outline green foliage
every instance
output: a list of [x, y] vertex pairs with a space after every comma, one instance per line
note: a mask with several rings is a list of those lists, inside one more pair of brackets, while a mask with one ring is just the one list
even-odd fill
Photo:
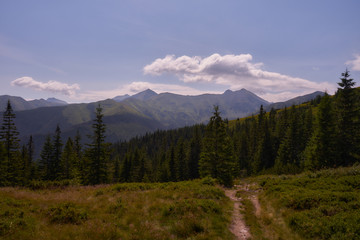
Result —
[[[33, 191], [28, 189], [12, 188], [0, 189], [0, 226], [6, 226], [1, 229], [5, 229], [4, 235], [0, 235], [0, 239], [106, 239], [152, 239], [156, 240], [177, 239], [233, 239], [233, 236], [228, 229], [231, 219], [232, 204], [220, 188], [203, 183], [199, 180], [185, 182], [155, 183], [126, 183], [102, 186], [85, 186], [77, 187], [71, 186], [63, 188], [50, 188], [39, 191]], [[21, 219], [25, 225], [17, 224]], [[9, 217], [3, 214], [8, 210]]]
[[313, 135], [309, 141], [305, 150], [304, 151], [304, 155], [305, 159], [304, 164], [306, 169], [319, 169], [328, 166], [338, 166], [337, 159], [338, 161], [337, 150], [337, 140], [335, 122], [333, 108], [331, 100], [329, 95], [325, 94], [322, 98], [318, 106], [317, 117], [317, 127], [313, 133]]
[[26, 185], [26, 187], [32, 190], [36, 190], [55, 189], [62, 189], [69, 186], [78, 186], [79, 184], [75, 181], [69, 180], [51, 181], [47, 181], [31, 180], [33, 181], [29, 181]]
[[31, 204], [29, 202], [20, 200], [13, 199], [3, 195], [1, 195], [0, 198], [0, 237], [1, 239], [5, 238], [14, 234], [18, 231], [32, 231], [34, 227], [34, 220], [29, 212], [31, 208]]
[[20, 151], [20, 147], [19, 143], [20, 141], [18, 137], [19, 133], [15, 124], [15, 119], [16, 115], [13, 111], [10, 100], [8, 100], [6, 109], [3, 113], [3, 120], [2, 125], [0, 131], [0, 140], [3, 144], [5, 149], [6, 159], [3, 160], [7, 162], [5, 175], [6, 177], [6, 182], [12, 185], [21, 185], [24, 180], [24, 175], [21, 162]]
[[340, 158], [339, 164], [344, 166], [348, 166], [352, 164], [360, 159], [360, 112], [359, 97], [359, 93], [356, 94], [356, 89], [352, 88], [355, 84], [351, 78], [348, 69], [342, 74], [341, 82], [338, 83], [340, 87], [336, 93], [335, 98], [336, 96], [337, 115], [338, 119], [337, 123], [338, 137], [338, 150]]
[[91, 142], [88, 146], [86, 152], [86, 156], [89, 162], [88, 169], [87, 183], [92, 184], [97, 184], [104, 183], [108, 182], [108, 171], [107, 166], [109, 155], [109, 149], [108, 151], [109, 145], [105, 141], [105, 137], [106, 126], [103, 121], [103, 116], [102, 109], [99, 105], [96, 109], [96, 116], [94, 122], [92, 126], [93, 130], [93, 135], [90, 135]]
[[47, 216], [48, 216], [51, 223], [68, 224], [80, 224], [88, 218], [88, 215], [86, 211], [82, 209], [78, 209], [80, 208], [74, 204], [69, 202], [65, 202], [52, 207], [48, 209]]
[[331, 169], [313, 173], [305, 173], [301, 175], [293, 176], [274, 177], [261, 180], [267, 201], [272, 201], [278, 209], [282, 209], [284, 216], [289, 227], [307, 239], [355, 239], [360, 238], [360, 230], [359, 226], [360, 216], [360, 196], [359, 192], [360, 186], [360, 170], [359, 166], [348, 168]]
[[200, 156], [199, 167], [200, 176], [204, 177], [209, 176], [218, 179], [220, 183], [228, 187], [231, 187], [233, 183], [233, 170], [234, 164], [233, 162], [231, 145], [229, 136], [227, 134], [226, 127], [224, 122], [221, 117], [217, 106], [215, 106], [213, 115], [210, 120], [206, 128], [205, 136], [203, 140], [203, 150]]

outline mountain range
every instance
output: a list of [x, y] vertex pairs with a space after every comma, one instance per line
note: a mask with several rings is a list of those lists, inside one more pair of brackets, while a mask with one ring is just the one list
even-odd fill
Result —
[[[159, 94], [149, 89], [132, 96], [126, 95], [92, 103], [68, 104], [60, 100], [54, 99], [26, 101], [20, 97], [0, 96], [0, 106], [4, 111], [8, 99], [10, 100], [16, 114], [15, 122], [21, 137], [22, 141], [26, 141], [30, 135], [33, 135], [36, 145], [41, 147], [46, 135], [53, 134], [58, 123], [61, 129], [64, 142], [67, 137], [73, 137], [79, 131], [85, 143], [86, 141], [86, 136], [92, 132], [91, 128], [95, 114], [95, 109], [100, 105], [103, 109], [103, 120], [107, 127], [107, 141], [112, 142], [127, 139], [160, 129], [169, 129], [182, 127], [200, 123], [206, 123], [212, 114], [214, 105], [219, 106], [222, 118], [233, 119], [240, 118], [250, 115], [259, 110], [260, 106], [268, 107], [272, 104], [245, 89], [237, 91], [228, 90], [221, 94], [206, 94], [195, 96], [187, 96], [170, 93], [163, 93]], [[308, 101], [312, 99], [317, 95], [322, 94], [320, 91], [316, 93], [299, 98], [295, 101]]]
[[41, 107], [63, 106], [68, 104], [67, 102], [54, 98], [43, 99], [39, 99], [27, 101], [21, 97], [5, 95], [1, 95], [0, 98], [0, 112], [3, 112], [6, 108], [8, 100], [10, 100], [13, 110], [16, 111], [29, 110]]

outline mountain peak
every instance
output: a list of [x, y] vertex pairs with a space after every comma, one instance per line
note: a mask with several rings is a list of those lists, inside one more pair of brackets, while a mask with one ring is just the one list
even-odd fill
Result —
[[223, 93], [225, 95], [233, 93], [233, 91], [229, 89], [227, 90]]
[[131, 98], [133, 98], [141, 100], [147, 100], [153, 97], [158, 95], [157, 93], [150, 89], [148, 89], [131, 96]]
[[113, 98], [114, 101], [119, 102], [120, 102], [130, 97], [130, 95], [126, 94], [124, 95], [120, 95]]
[[45, 101], [52, 103], [62, 105], [67, 105], [68, 103], [62, 100], [60, 100], [56, 98], [51, 97], [53, 98], [49, 98]]

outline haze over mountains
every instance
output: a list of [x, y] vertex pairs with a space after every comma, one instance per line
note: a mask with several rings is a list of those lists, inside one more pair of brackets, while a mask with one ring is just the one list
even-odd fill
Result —
[[0, 98], [0, 112], [4, 111], [7, 105], [8, 100], [10, 100], [13, 110], [16, 111], [29, 110], [41, 107], [42, 107], [63, 106], [68, 104], [67, 102], [54, 98], [42, 99], [38, 99], [27, 101], [21, 97], [5, 95], [1, 95]]
[[[107, 126], [107, 141], [112, 142], [123, 140], [160, 129], [166, 129], [177, 128], [198, 123], [206, 123], [212, 114], [214, 104], [218, 105], [223, 118], [234, 119], [247, 116], [259, 110], [260, 105], [269, 106], [272, 104], [245, 89], [237, 91], [228, 90], [221, 94], [206, 94], [195, 96], [186, 96], [170, 93], [163, 93], [159, 94], [149, 89], [132, 96], [127, 95], [92, 103], [68, 104], [60, 100], [54, 99], [26, 101], [20, 97], [0, 96], [0, 103], [1, 111], [5, 110], [7, 100], [10, 99], [12, 105], [16, 112], [16, 125], [20, 133], [20, 137], [24, 142], [32, 134], [38, 146], [42, 146], [42, 142], [47, 134], [53, 134], [57, 125], [61, 128], [63, 138], [73, 137], [78, 130], [86, 142], [86, 135], [91, 133], [91, 126], [93, 122], [95, 109], [99, 104], [103, 109], [104, 116], [103, 120]], [[322, 94], [320, 91], [297, 99], [297, 101], [308, 101], [312, 99], [317, 95]], [[283, 107], [284, 104], [292, 102], [290, 101], [278, 104], [277, 107]]]

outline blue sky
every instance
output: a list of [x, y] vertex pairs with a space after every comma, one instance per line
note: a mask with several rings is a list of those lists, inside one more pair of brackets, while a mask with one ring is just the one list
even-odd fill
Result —
[[150, 88], [157, 92], [172, 92], [187, 95], [206, 93], [221, 93], [228, 89], [237, 90], [245, 88], [270, 101], [278, 101], [319, 90], [334, 93], [341, 74], [347, 66], [356, 82], [360, 80], [360, 1], [354, 0], [332, 1], [252, 0], [221, 1], [201, 0], [186, 1], [114, 0], [40, 1], [15, 0], [0, 2], [0, 95], [15, 95], [30, 99], [54, 97], [71, 102], [90, 102], [126, 94], [132, 94]]

